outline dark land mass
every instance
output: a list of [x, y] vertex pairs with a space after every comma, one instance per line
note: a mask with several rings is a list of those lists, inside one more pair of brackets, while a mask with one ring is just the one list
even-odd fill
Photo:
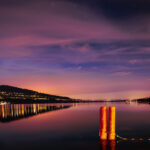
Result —
[[[1, 85], [0, 88], [0, 102], [7, 102], [15, 104], [16, 102], [16, 104], [37, 103], [85, 103], [106, 102], [106, 100], [82, 100], [72, 99], [68, 97], [53, 95], [42, 93], [40, 93], [36, 91], [25, 89], [20, 88], [6, 85]], [[123, 102], [126, 100], [112, 100], [108, 102]]]
[[68, 97], [52, 95], [43, 93], [41, 93], [31, 90], [19, 88], [11, 86], [5, 85], [1, 85], [0, 88], [0, 99], [1, 103], [3, 101], [13, 103], [65, 103], [74, 102], [78, 102], [78, 100], [75, 100]]
[[146, 98], [143, 98], [135, 100], [136, 101], [139, 103], [143, 103], [150, 104], [150, 97]]
[[[15, 104], [15, 103], [18, 104], [24, 103], [22, 104], [33, 103], [83, 103], [100, 102], [128, 102], [128, 100], [120, 100], [122, 99], [116, 100], [112, 100], [108, 101], [104, 100], [86, 100], [74, 99], [67, 97], [54, 95], [42, 93], [40, 93], [36, 91], [25, 89], [20, 88], [6, 85], [1, 85], [0, 88], [0, 102], [7, 102]], [[137, 99], [132, 101], [137, 101], [139, 103], [146, 103], [150, 104], [150, 98], [140, 98], [142, 99]]]

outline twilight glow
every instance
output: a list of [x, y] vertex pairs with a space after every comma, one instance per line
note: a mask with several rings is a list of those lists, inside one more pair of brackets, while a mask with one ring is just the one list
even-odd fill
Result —
[[53, 94], [69, 96], [73, 98], [90, 99], [104, 99], [137, 98], [150, 96], [150, 18], [150, 2], [146, 0], [90, 0], [8, 0], [6, 1], [0, 1], [0, 84], [6, 84]]

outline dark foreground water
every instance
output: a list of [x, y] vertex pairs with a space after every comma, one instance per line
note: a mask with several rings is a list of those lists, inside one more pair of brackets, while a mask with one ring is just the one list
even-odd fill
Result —
[[123, 137], [134, 138], [150, 138], [150, 104], [140, 104], [134, 103], [130, 104], [122, 103], [86, 103], [84, 104], [42, 104], [14, 105], [10, 104], [4, 105], [0, 105], [0, 150], [8, 150], [12, 149], [17, 150], [26, 150], [30, 149], [34, 150], [41, 150], [45, 149], [54, 150], [113, 150], [150, 150], [150, 141], [124, 141], [118, 140], [115, 142], [99, 142], [99, 108], [102, 106], [116, 106], [116, 133]]

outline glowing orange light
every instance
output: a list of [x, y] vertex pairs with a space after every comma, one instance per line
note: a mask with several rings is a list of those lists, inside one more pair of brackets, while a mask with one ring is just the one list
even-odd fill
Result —
[[21, 107], [22, 111], [22, 115], [24, 115], [24, 105], [22, 103], [22, 109]]
[[3, 104], [2, 107], [2, 118], [5, 118], [5, 109]]
[[101, 140], [107, 140], [107, 108], [105, 107], [101, 107], [100, 110], [100, 121], [99, 134]]
[[109, 140], [115, 140], [115, 107], [109, 107], [109, 138], [108, 136]]

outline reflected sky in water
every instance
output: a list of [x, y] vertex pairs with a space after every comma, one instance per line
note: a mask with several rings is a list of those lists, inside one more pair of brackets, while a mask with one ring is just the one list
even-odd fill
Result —
[[[141, 137], [146, 138], [150, 138], [150, 118], [149, 120], [150, 112], [150, 105], [146, 104], [142, 104], [134, 103], [130, 104], [122, 103], [87, 103], [83, 104], [54, 104], [14, 105], [1, 105], [0, 108], [1, 109], [0, 116], [1, 119], [0, 124], [0, 144], [2, 150], [12, 149], [54, 149], [75, 150], [73, 149], [100, 150], [114, 149], [125, 150], [123, 149], [150, 150], [150, 142], [127, 142], [121, 141], [115, 143], [111, 143], [103, 144], [99, 141], [99, 108], [104, 105], [108, 106], [116, 106], [116, 131], [120, 136], [132, 138], [133, 137], [139, 138]], [[19, 119], [15, 119], [19, 116]]]

